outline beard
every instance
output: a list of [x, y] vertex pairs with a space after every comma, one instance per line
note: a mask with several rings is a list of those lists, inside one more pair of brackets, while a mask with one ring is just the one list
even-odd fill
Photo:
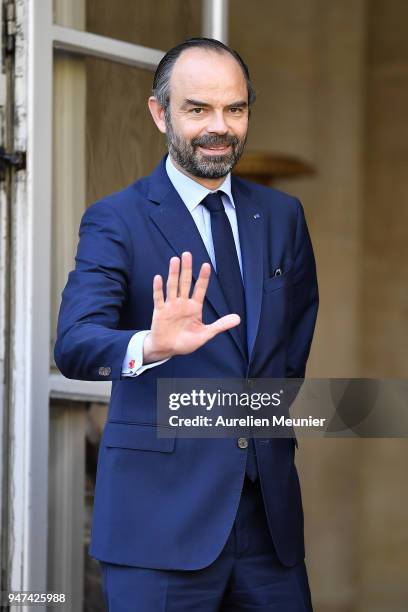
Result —
[[[215, 179], [224, 177], [231, 171], [242, 155], [247, 139], [247, 134], [241, 139], [235, 136], [229, 135], [217, 136], [219, 135], [208, 135], [195, 138], [190, 141], [185, 139], [174, 131], [170, 116], [167, 108], [165, 113], [166, 133], [167, 146], [171, 157], [188, 173], [199, 178]], [[207, 147], [224, 146], [231, 146], [231, 151], [221, 155], [206, 155], [200, 152], [199, 146]]]

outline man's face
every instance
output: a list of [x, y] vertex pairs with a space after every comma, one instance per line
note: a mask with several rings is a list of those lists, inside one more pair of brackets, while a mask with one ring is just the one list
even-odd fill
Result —
[[246, 141], [248, 126], [248, 95], [246, 82], [241, 68], [236, 60], [228, 53], [220, 53], [204, 49], [188, 49], [182, 53], [176, 61], [172, 71], [170, 82], [170, 107], [166, 110], [165, 117], [167, 142], [170, 155], [187, 173], [200, 178], [219, 178], [225, 176], [234, 166], [242, 154]]

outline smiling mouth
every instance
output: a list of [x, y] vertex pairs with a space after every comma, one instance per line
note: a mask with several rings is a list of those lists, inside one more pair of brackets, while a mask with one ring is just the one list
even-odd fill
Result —
[[215, 146], [210, 146], [206, 147], [201, 145], [199, 145], [199, 148], [205, 151], [220, 152], [224, 152], [230, 149], [231, 145]]

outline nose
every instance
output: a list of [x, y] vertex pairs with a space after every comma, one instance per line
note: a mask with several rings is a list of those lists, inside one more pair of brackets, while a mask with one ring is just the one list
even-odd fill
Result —
[[222, 111], [214, 111], [211, 115], [210, 119], [206, 127], [206, 128], [209, 133], [226, 134], [228, 131], [228, 127], [225, 121], [224, 115]]

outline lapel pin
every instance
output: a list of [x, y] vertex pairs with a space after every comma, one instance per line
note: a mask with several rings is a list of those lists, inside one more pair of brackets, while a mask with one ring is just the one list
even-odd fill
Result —
[[260, 218], [260, 215], [261, 214], [257, 213], [253, 215], [253, 218], [256, 219]]

